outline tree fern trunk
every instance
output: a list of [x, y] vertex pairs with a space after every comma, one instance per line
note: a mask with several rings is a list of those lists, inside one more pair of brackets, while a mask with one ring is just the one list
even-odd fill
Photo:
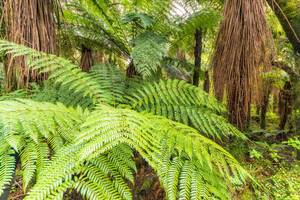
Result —
[[216, 96], [221, 99], [225, 90], [228, 104], [229, 121], [241, 130], [243, 130], [247, 121], [249, 109], [249, 104], [254, 87], [258, 79], [260, 78], [259, 73], [260, 66], [270, 66], [269, 56], [269, 49], [272, 49], [272, 42], [269, 42], [272, 37], [267, 20], [264, 7], [264, 0], [226, 0], [223, 13], [224, 17], [220, 25], [215, 48], [214, 56], [212, 60], [212, 64], [214, 71], [214, 87]]
[[267, 108], [269, 103], [269, 99], [271, 91], [270, 87], [272, 86], [267, 85], [265, 91], [263, 95], [263, 99], [261, 107], [261, 114], [260, 125], [261, 129], [265, 129], [266, 127], [266, 118]]
[[201, 62], [202, 44], [202, 29], [200, 28], [201, 29], [197, 29], [195, 35], [195, 39], [196, 43], [194, 51], [195, 61], [195, 65], [193, 79], [193, 85], [198, 86], [199, 86], [199, 81], [201, 66]]
[[93, 66], [93, 59], [92, 50], [83, 45], [82, 44], [81, 53], [81, 57], [80, 66], [83, 72], [89, 72], [91, 67]]
[[[3, 9], [3, 13], [6, 30], [6, 37], [9, 41], [28, 46], [37, 50], [52, 54], [56, 54], [56, 36], [55, 21], [53, 0], [6, 0]], [[13, 58], [13, 55], [9, 55], [4, 65], [4, 70], [6, 78], [6, 86], [9, 91], [18, 88], [28, 88], [30, 82], [38, 82], [47, 78], [47, 74], [39, 75], [37, 71], [31, 71], [26, 64], [26, 61], [24, 57]]]

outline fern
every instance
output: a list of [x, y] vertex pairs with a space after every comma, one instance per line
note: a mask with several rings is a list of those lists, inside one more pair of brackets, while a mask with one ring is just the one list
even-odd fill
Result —
[[145, 78], [150, 76], [157, 71], [157, 69], [158, 65], [163, 58], [165, 51], [165, 40], [152, 32], [146, 32], [144, 33], [143, 33], [138, 36], [133, 41], [133, 46], [134, 46], [131, 53], [131, 57], [133, 60], [136, 70]]
[[103, 93], [99, 87], [99, 85], [92, 80], [86, 73], [81, 72], [80, 68], [69, 61], [63, 58], [52, 55], [44, 54], [46, 53], [36, 51], [30, 48], [12, 43], [6, 41], [0, 40], [0, 51], [6, 51], [6, 53], [13, 53], [14, 57], [21, 56], [26, 56], [27, 58], [28, 66], [33, 70], [37, 70], [41, 73], [51, 72], [49, 79], [54, 81], [63, 85], [68, 85], [70, 90], [74, 89], [74, 92], [83, 97], [88, 96], [92, 97], [93, 102], [105, 101], [105, 99], [101, 100], [101, 93]]
[[127, 24], [131, 22], [135, 23], [136, 24], [141, 27], [141, 28], [146, 29], [153, 27], [155, 21], [152, 17], [147, 15], [148, 14], [140, 13], [129, 13], [122, 17], [121, 21], [123, 24]]
[[[222, 184], [224, 179], [244, 181], [249, 175], [229, 153], [216, 143], [200, 134], [199, 131], [209, 136], [220, 138], [231, 134], [244, 138], [246, 137], [230, 125], [221, 115], [227, 110], [214, 98], [200, 89], [183, 81], [173, 80], [146, 81], [129, 84], [125, 78], [123, 73], [114, 66], [104, 64], [94, 66], [91, 74], [80, 72], [78, 67], [65, 59], [41, 53], [22, 46], [0, 41], [0, 50], [17, 55], [26, 55], [29, 65], [34, 69], [38, 69], [42, 72], [52, 72], [50, 77], [59, 91], [51, 97], [50, 102], [38, 102], [47, 100], [47, 88], [42, 96], [33, 93], [32, 97], [38, 101], [19, 99], [0, 101], [0, 120], [2, 128], [0, 134], [0, 148], [2, 153], [0, 159], [12, 159], [9, 154], [4, 156], [8, 149], [12, 149], [21, 155], [21, 165], [24, 171], [23, 176], [25, 187], [29, 192], [25, 199], [62, 199], [65, 192], [75, 190], [85, 198], [90, 199], [133, 199], [128, 183], [134, 184], [133, 172], [137, 171], [133, 158], [133, 150], [137, 151], [149, 164], [156, 171], [169, 199], [227, 198], [227, 187]], [[0, 176], [0, 183], [7, 184], [11, 178], [15, 161], [5, 162], [0, 171], [9, 171], [4, 177]], [[64, 99], [63, 91], [71, 96]], [[69, 100], [76, 94], [78, 100]], [[59, 99], [63, 103], [56, 103]], [[77, 105], [84, 105], [85, 109]], [[197, 130], [187, 125], [194, 126]]]
[[197, 12], [193, 13], [185, 22], [181, 24], [182, 30], [182, 34], [185, 35], [190, 34], [194, 34], [196, 29], [200, 28], [200, 27], [204, 30], [211, 30], [217, 26], [219, 21], [221, 17], [219, 13], [215, 11], [215, 9], [211, 7], [206, 7]]
[[[28, 199], [32, 199], [46, 197], [52, 193], [45, 188], [54, 188], [58, 186], [69, 179], [74, 172], [76, 167], [87, 160], [94, 159], [116, 147], [116, 145], [122, 143], [127, 144], [138, 150], [141, 155], [147, 160], [154, 169], [158, 170], [159, 174], [162, 168], [158, 167], [163, 163], [158, 159], [162, 156], [159, 150], [167, 147], [173, 149], [175, 148], [180, 153], [186, 152], [189, 158], [198, 160], [201, 163], [207, 163], [210, 167], [222, 165], [222, 168], [216, 168], [225, 176], [232, 176], [229, 174], [225, 173], [223, 169], [224, 165], [223, 160], [229, 165], [231, 169], [237, 171], [239, 178], [243, 178], [247, 174], [239, 165], [237, 161], [218, 145], [197, 133], [197, 131], [191, 128], [162, 118], [156, 119], [151, 116], [146, 117], [133, 111], [125, 109], [115, 109], [111, 107], [100, 106], [99, 110], [94, 111], [81, 127], [81, 131], [78, 136], [74, 145], [71, 145], [60, 152], [53, 161], [41, 174], [40, 179], [30, 192]], [[191, 189], [188, 185], [179, 190], [184, 193]], [[166, 122], [162, 125], [163, 129], [157, 129], [157, 123], [161, 124], [162, 120]], [[124, 177], [129, 171], [119, 170]], [[46, 179], [46, 177], [53, 177], [53, 180]], [[148, 124], [154, 124], [152, 127]], [[159, 141], [165, 141], [163, 144]], [[193, 172], [191, 171], [185, 173]]]
[[221, 139], [221, 136], [236, 135], [245, 138], [238, 130], [228, 123], [226, 119], [221, 116], [216, 114], [216, 112], [222, 113], [226, 111], [225, 107], [212, 97], [199, 88], [185, 82], [176, 80], [160, 80], [136, 86], [131, 90], [126, 98], [128, 103], [135, 109], [139, 111], [146, 111], [157, 115], [161, 115], [168, 118], [188, 125], [191, 124], [199, 130], [207, 135]]
[[0, 194], [1, 196], [4, 191], [6, 186], [10, 185], [12, 180], [13, 175], [15, 170], [16, 162], [15, 157], [14, 153], [15, 154], [14, 150], [9, 147], [10, 146], [4, 145], [6, 146], [0, 146]]

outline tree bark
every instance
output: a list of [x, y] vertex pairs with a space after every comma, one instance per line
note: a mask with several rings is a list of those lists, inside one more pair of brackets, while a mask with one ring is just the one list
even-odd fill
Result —
[[[55, 18], [53, 2], [55, 0], [6, 0], [3, 7], [3, 17], [6, 29], [6, 37], [9, 41], [27, 46], [49, 54], [55, 54], [57, 49], [56, 38]], [[40, 82], [47, 78], [48, 74], [39, 74], [37, 70], [33, 71], [28, 68], [25, 57], [21, 57], [13, 58], [13, 55], [8, 55], [7, 61], [4, 64], [4, 70], [7, 90], [10, 91], [14, 89], [24, 88], [28, 88], [30, 82]]]
[[262, 66], [270, 66], [270, 60], [269, 49], [272, 49], [272, 42], [268, 42], [272, 37], [266, 16], [264, 0], [227, 0], [225, 2], [223, 14], [224, 16], [222, 22], [220, 23], [218, 35], [216, 41], [216, 45], [211, 65], [212, 65], [214, 72], [214, 88], [215, 94], [218, 99], [222, 99], [224, 92], [226, 92], [227, 104], [229, 115], [229, 121], [239, 129], [243, 131], [248, 119], [248, 114], [250, 110], [249, 106], [254, 87], [260, 78], [260, 73], [262, 70]]
[[208, 94], [210, 91], [210, 79], [208, 71], [206, 71], [205, 74], [205, 79], [203, 88], [205, 92], [206, 91]]
[[197, 86], [198, 88], [199, 84], [199, 80], [201, 67], [201, 62], [202, 44], [202, 30], [200, 27], [198, 30], [197, 28], [195, 35], [195, 39], [196, 43], [194, 51], [195, 63], [195, 65], [193, 77], [193, 85]]

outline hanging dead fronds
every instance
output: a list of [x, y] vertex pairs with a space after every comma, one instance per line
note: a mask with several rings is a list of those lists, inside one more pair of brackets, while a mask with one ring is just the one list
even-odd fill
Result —
[[[56, 3], [52, 0], [6, 0], [3, 7], [3, 18], [6, 29], [6, 39], [12, 42], [24, 45], [49, 54], [56, 54], [56, 41], [55, 18], [55, 14], [54, 12]], [[15, 88], [28, 88], [29, 82], [38, 82], [47, 78], [47, 74], [39, 75], [37, 71], [30, 71], [26, 64], [25, 57], [13, 58], [13, 55], [9, 55], [7, 61], [4, 66], [4, 70], [6, 77], [6, 85], [8, 90], [11, 90]]]
[[93, 54], [92, 50], [88, 48], [84, 45], [82, 45], [81, 50], [81, 55], [80, 66], [83, 72], [89, 72], [91, 68], [93, 65]]
[[223, 98], [224, 91], [226, 91], [229, 115], [229, 120], [240, 129], [244, 129], [245, 122], [247, 121], [252, 91], [259, 76], [259, 72], [262, 71], [261, 66], [265, 67], [270, 66], [270, 50], [273, 44], [271, 40], [272, 36], [269, 29], [264, 8], [264, 0], [227, 0], [224, 9], [224, 18], [220, 25], [212, 64], [214, 71], [214, 81], [215, 93], [219, 100]]

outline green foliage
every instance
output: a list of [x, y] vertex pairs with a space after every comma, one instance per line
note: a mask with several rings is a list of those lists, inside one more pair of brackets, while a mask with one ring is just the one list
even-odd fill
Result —
[[287, 73], [281, 70], [272, 70], [272, 71], [265, 73], [262, 74], [262, 78], [264, 81], [268, 81], [270, 83], [275, 87], [281, 89], [283, 89], [284, 85], [287, 81], [290, 81], [290, 78]]
[[146, 82], [141, 85], [138, 85], [132, 88], [127, 97], [128, 103], [135, 109], [139, 111], [146, 111], [154, 114], [163, 116], [169, 119], [193, 126], [206, 135], [211, 137], [221, 139], [222, 136], [235, 135], [239, 136], [243, 138], [242, 134], [238, 130], [228, 123], [226, 119], [215, 113], [222, 113], [226, 111], [225, 107], [213, 97], [206, 93], [201, 89], [185, 82], [186, 81], [170, 80], [164, 81], [163, 79], [158, 81]]
[[289, 138], [289, 140], [288, 141], [284, 141], [283, 144], [286, 144], [298, 150], [300, 150], [300, 142], [299, 138], [295, 137], [296, 138]]
[[122, 17], [121, 21], [123, 24], [127, 24], [132, 22], [133, 23], [137, 26], [142, 27], [140, 28], [145, 29], [152, 28], [155, 23], [155, 20], [151, 17], [146, 14], [142, 13], [127, 13], [126, 15]]
[[145, 32], [136, 37], [132, 42], [133, 44], [133, 48], [131, 53], [131, 57], [133, 60], [136, 70], [145, 78], [150, 76], [156, 72], [159, 64], [161, 60], [162, 60], [165, 53], [165, 40], [161, 37], [157, 35], [152, 32]]
[[[5, 145], [1, 140], [0, 145], [1, 145], [0, 148], [0, 194], [2, 194], [5, 188], [11, 183], [15, 169], [16, 162], [15, 157], [15, 153], [13, 149], [11, 149], [9, 145]], [[0, 140], [4, 138], [0, 136]]]
[[202, 9], [201, 10], [194, 13], [181, 25], [182, 27], [182, 33], [186, 35], [187, 34], [193, 34], [195, 33], [197, 29], [201, 28], [205, 31], [209, 30], [213, 30], [218, 24], [218, 21], [219, 23], [221, 17], [219, 13], [214, 9], [211, 7], [207, 7]]
[[275, 175], [271, 176], [269, 181], [266, 184], [266, 186], [273, 198], [277, 200], [296, 200], [300, 198], [300, 188], [299, 169], [299, 165], [297, 169], [297, 167], [293, 169], [289, 169], [285, 167], [280, 167]]
[[[214, 197], [224, 199], [229, 198], [224, 180], [239, 181], [244, 182], [246, 177], [251, 177], [229, 153], [216, 143], [200, 134], [197, 130], [187, 125], [193, 125], [209, 136], [217, 137], [235, 135], [242, 139], [246, 137], [228, 123], [219, 113], [225, 112], [224, 106], [211, 96], [200, 89], [182, 81], [174, 80], [151, 82], [127, 82], [122, 72], [113, 66], [105, 64], [94, 66], [91, 74], [81, 72], [78, 66], [65, 59], [35, 51], [29, 48], [4, 41], [0, 41], [0, 50], [9, 53], [15, 52], [15, 56], [26, 55], [29, 66], [42, 72], [51, 72], [50, 79], [53, 88], [59, 88], [57, 95], [51, 94], [50, 102], [40, 102], [47, 100], [47, 92], [52, 88], [50, 83], [45, 91], [38, 89], [29, 96], [39, 101], [22, 99], [6, 100], [0, 101], [0, 121], [3, 128], [0, 135], [1, 148], [13, 149], [20, 155], [25, 187], [29, 192], [25, 199], [62, 199], [65, 192], [74, 189], [86, 199], [133, 199], [128, 182], [134, 183], [133, 171], [137, 171], [133, 158], [133, 150], [137, 151], [157, 173], [165, 189], [169, 199], [197, 199]], [[0, 181], [7, 184], [11, 177], [15, 163], [7, 153], [7, 149], [0, 155], [1, 162], [0, 175], [4, 176]], [[78, 95], [76, 102], [72, 104], [71, 97], [63, 97], [67, 94]], [[78, 105], [86, 105], [84, 109]]]

